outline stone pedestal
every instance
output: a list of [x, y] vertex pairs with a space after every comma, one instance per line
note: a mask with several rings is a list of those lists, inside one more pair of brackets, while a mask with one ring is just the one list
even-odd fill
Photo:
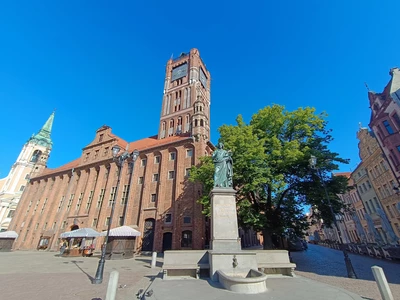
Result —
[[218, 281], [218, 277], [217, 270], [224, 270], [233, 272], [236, 267], [233, 267], [233, 259], [235, 258], [238, 264], [237, 268], [249, 269], [253, 268], [257, 269], [256, 253], [242, 252], [240, 240], [238, 233], [238, 227], [236, 203], [236, 191], [231, 188], [214, 188], [211, 192], [211, 249], [209, 252], [210, 272], [210, 276], [213, 281]]
[[222, 252], [236, 252], [241, 250], [240, 239], [238, 235], [238, 228], [236, 204], [236, 191], [231, 188], [214, 188], [211, 192], [211, 248], [213, 252], [217, 251]]

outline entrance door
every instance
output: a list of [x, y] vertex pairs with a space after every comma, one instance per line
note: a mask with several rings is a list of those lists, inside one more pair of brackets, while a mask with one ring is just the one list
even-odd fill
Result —
[[155, 219], [146, 219], [145, 222], [143, 235], [142, 246], [142, 251], [153, 251], [153, 247], [155, 224]]
[[163, 252], [167, 250], [171, 250], [172, 248], [172, 233], [170, 232], [165, 232], [163, 235], [163, 248], [162, 250]]

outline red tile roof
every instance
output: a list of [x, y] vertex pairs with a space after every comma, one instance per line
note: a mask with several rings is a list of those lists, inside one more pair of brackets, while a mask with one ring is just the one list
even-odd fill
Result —
[[[157, 139], [157, 135], [149, 137], [140, 140], [129, 143], [128, 152], [131, 152], [136, 149], [142, 151], [157, 147], [162, 146], [176, 142], [187, 140], [191, 140], [191, 137], [189, 135], [183, 136], [173, 136], [162, 139]], [[75, 160], [68, 163], [57, 168], [51, 169], [45, 169], [40, 175], [35, 177], [41, 177], [47, 175], [54, 174], [73, 169], [79, 167], [81, 164], [81, 157]], [[113, 134], [109, 133], [110, 137], [117, 139], [117, 145], [124, 149], [125, 149], [128, 144], [126, 141]]]

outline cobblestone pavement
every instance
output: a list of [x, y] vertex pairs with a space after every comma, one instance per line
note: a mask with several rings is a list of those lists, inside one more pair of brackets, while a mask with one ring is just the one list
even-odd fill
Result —
[[56, 252], [20, 251], [0, 253], [0, 298], [10, 300], [24, 299], [39, 300], [53, 299], [58, 300], [96, 300], [105, 299], [108, 281], [110, 272], [115, 269], [119, 271], [119, 286], [117, 293], [117, 300], [136, 299], [135, 295], [139, 289], [146, 289], [152, 280], [160, 272], [161, 262], [157, 261], [157, 268], [150, 269], [150, 257], [139, 257], [132, 259], [106, 261], [105, 266], [103, 283], [98, 285], [91, 284], [91, 278], [96, 273], [99, 257], [84, 257], [66, 258], [58, 257]]
[[340, 251], [316, 245], [309, 244], [308, 250], [301, 252], [292, 252], [291, 254], [293, 261], [297, 265], [296, 274], [306, 277], [345, 289], [360, 295], [368, 299], [381, 299], [380, 295], [371, 270], [372, 265], [382, 267], [384, 271], [392, 292], [395, 299], [400, 299], [400, 263], [353, 254], [349, 254], [353, 266], [358, 279], [351, 279], [347, 278], [347, 273], [343, 257], [343, 253]]

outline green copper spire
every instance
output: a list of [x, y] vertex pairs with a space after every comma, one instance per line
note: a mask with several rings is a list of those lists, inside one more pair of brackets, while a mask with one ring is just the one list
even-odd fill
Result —
[[50, 148], [52, 147], [52, 143], [50, 135], [51, 135], [52, 125], [53, 125], [54, 117], [55, 112], [53, 110], [53, 112], [48, 119], [44, 125], [37, 134], [32, 136], [29, 141], [32, 141], [40, 145]]

